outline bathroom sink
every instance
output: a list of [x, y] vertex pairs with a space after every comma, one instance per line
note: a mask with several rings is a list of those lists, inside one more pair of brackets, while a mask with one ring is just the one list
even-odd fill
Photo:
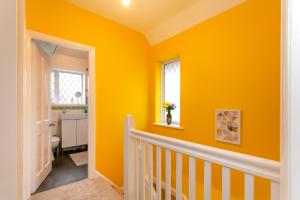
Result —
[[82, 119], [86, 119], [88, 118], [88, 114], [86, 113], [64, 113], [66, 114], [61, 114], [60, 119], [63, 120], [71, 120]]

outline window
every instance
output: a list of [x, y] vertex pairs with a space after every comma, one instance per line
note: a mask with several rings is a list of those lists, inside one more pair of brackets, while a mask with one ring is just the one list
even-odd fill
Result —
[[[179, 60], [175, 60], [170, 62], [166, 63], [163, 64], [162, 75], [162, 102], [167, 102], [174, 103], [177, 107], [176, 109], [172, 111], [172, 119], [173, 123], [178, 124], [179, 124], [180, 120], [180, 62]], [[162, 106], [162, 122], [166, 122], [166, 112], [164, 108]]]
[[86, 103], [85, 92], [85, 77], [84, 73], [59, 70], [54, 69], [56, 70], [52, 70], [51, 75], [51, 96], [52, 104], [65, 105], [83, 105]]

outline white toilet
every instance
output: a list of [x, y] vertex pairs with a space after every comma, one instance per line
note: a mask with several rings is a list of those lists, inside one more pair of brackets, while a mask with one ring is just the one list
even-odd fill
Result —
[[54, 150], [58, 147], [60, 140], [60, 138], [56, 136], [52, 136], [51, 139], [51, 145], [53, 150]]
[[59, 146], [60, 138], [56, 136], [53, 136], [52, 134], [51, 140], [51, 144], [53, 152], [56, 148], [57, 155], [59, 155]]

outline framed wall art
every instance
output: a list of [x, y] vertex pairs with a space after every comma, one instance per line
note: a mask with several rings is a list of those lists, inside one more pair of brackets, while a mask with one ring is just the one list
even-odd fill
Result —
[[239, 110], [234, 110], [216, 109], [215, 114], [215, 140], [235, 144], [240, 145], [241, 137], [241, 111]]

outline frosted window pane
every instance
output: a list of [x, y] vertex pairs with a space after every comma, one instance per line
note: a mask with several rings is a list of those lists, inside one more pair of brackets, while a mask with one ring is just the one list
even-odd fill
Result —
[[[165, 102], [175, 103], [177, 107], [176, 109], [171, 112], [172, 116], [173, 122], [180, 122], [180, 61], [175, 61], [175, 62], [164, 64], [164, 84], [163, 93], [164, 91], [163, 97]], [[163, 119], [166, 120], [166, 114], [164, 109], [163, 115]]]
[[[85, 104], [85, 79], [84, 74], [53, 70], [51, 74], [51, 87], [52, 103], [57, 104]], [[77, 95], [81, 93], [81, 96]]]

